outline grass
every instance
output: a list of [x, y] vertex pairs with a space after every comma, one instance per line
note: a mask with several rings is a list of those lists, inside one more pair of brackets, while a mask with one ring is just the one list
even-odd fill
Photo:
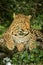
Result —
[[[26, 50], [21, 52], [15, 52], [12, 57], [11, 59], [13, 64], [16, 65], [43, 65], [43, 50], [41, 50], [37, 48], [35, 49], [34, 49], [30, 52]], [[1, 59], [0, 61], [0, 65], [4, 65]]]
[[40, 62], [40, 65], [42, 65], [43, 63], [43, 50], [41, 50], [37, 48], [35, 49], [30, 52], [26, 51], [14, 53], [13, 58], [12, 56], [12, 61], [14, 64], [15, 65], [38, 65]]

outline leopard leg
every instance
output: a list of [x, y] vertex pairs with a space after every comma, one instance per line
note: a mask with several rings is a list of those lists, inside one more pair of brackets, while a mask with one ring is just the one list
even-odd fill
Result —
[[30, 40], [29, 44], [29, 48], [30, 52], [31, 50], [36, 48], [37, 47], [35, 41], [31, 40]]
[[5, 47], [7, 47], [9, 51], [10, 49], [12, 52], [13, 48], [14, 50], [15, 44], [10, 33], [5, 33], [4, 35]]
[[18, 50], [19, 51], [23, 51], [24, 49], [24, 44], [22, 43], [17, 44], [16, 46]]
[[29, 50], [31, 50], [37, 47], [36, 42], [36, 36], [33, 34], [32, 33], [28, 42]]

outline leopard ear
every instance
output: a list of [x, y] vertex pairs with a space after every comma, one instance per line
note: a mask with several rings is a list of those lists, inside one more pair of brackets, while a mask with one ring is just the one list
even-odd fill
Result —
[[13, 13], [13, 18], [15, 18], [15, 13]]
[[29, 21], [32, 17], [30, 14], [28, 17]]

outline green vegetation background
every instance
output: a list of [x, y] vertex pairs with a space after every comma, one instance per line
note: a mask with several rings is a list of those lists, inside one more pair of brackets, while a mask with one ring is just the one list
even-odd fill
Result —
[[9, 28], [8, 27], [11, 23], [13, 19], [12, 15], [13, 17], [13, 13], [17, 13], [15, 14], [21, 13], [27, 15], [32, 15], [32, 18], [31, 25], [32, 23], [31, 27], [35, 29], [39, 29], [42, 30], [43, 28], [43, 0], [0, 0], [0, 34], [1, 34], [7, 29], [5, 28]]
[[[34, 29], [43, 30], [43, 0], [0, 0], [0, 37], [2, 35], [2, 33], [6, 31], [6, 29], [8, 28], [11, 23], [13, 19], [13, 13], [18, 14], [18, 13], [25, 14], [25, 15], [32, 15], [32, 20], [31, 20], [31, 27], [34, 28]], [[13, 59], [12, 60], [14, 64], [14, 65], [20, 65], [21, 63], [24, 63], [22, 65], [29, 65], [29, 63], [32, 63], [32, 64], [30, 64], [31, 65], [34, 64], [34, 65], [37, 65], [38, 64], [38, 61], [40, 63], [41, 60], [41, 63], [42, 63], [43, 60], [43, 51], [41, 50], [40, 51], [37, 50], [35, 51], [36, 55], [35, 56], [33, 52], [30, 53], [27, 53], [27, 51], [24, 51], [23, 53], [22, 52], [21, 53], [18, 52], [14, 54]], [[18, 60], [18, 56], [20, 56]], [[37, 53], [36, 52], [37, 52]], [[41, 53], [41, 54], [40, 54]], [[17, 57], [16, 56], [17, 56]], [[1, 62], [0, 62], [1, 63]], [[27, 64], [28, 63], [28, 64]], [[41, 64], [40, 64], [41, 65]], [[43, 64], [42, 64], [43, 65]]]

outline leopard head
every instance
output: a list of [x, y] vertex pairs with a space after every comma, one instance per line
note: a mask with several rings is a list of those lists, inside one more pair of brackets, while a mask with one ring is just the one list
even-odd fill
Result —
[[20, 36], [21, 37], [25, 36], [29, 33], [30, 27], [30, 23], [31, 15], [27, 16], [26, 16], [22, 14], [15, 15], [15, 13], [13, 17], [14, 17], [13, 23], [14, 21], [14, 24], [12, 26], [12, 35], [16, 36]]

